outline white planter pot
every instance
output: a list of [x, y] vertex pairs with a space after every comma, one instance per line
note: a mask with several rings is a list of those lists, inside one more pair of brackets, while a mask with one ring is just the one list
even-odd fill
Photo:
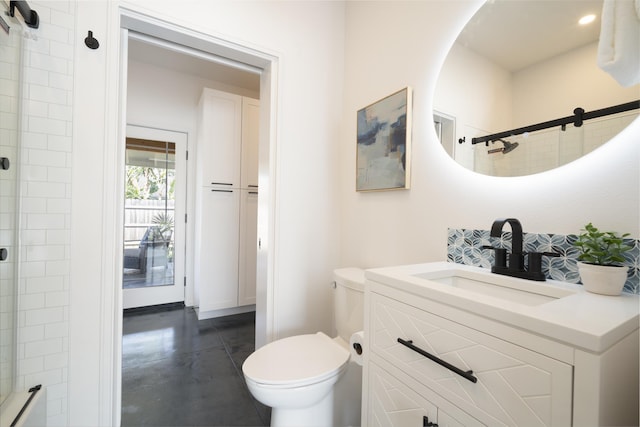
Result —
[[626, 281], [628, 268], [627, 266], [606, 266], [590, 264], [578, 262], [578, 270], [583, 284], [586, 290], [590, 292], [605, 295], [620, 295]]

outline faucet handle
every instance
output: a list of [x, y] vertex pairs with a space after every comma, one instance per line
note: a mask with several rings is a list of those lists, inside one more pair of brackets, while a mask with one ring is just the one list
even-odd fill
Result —
[[538, 273], [542, 271], [542, 267], [541, 265], [543, 256], [552, 257], [558, 257], [562, 254], [555, 252], [532, 252], [528, 254], [529, 260], [529, 271], [534, 273]]
[[507, 250], [503, 248], [499, 248], [488, 245], [484, 245], [483, 244], [482, 249], [490, 249], [495, 251], [495, 264], [493, 264], [497, 267], [502, 267], [506, 268], [507, 252]]

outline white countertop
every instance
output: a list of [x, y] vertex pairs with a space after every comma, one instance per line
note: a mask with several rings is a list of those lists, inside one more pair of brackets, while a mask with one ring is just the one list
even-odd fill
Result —
[[370, 269], [365, 271], [365, 279], [380, 283], [510, 325], [524, 329], [563, 343], [597, 353], [601, 353], [630, 333], [640, 328], [640, 296], [623, 293], [619, 296], [606, 296], [586, 292], [582, 286], [550, 280], [539, 282], [508, 277], [509, 281], [524, 288], [534, 286], [555, 286], [571, 292], [569, 295], [537, 305], [526, 305], [439, 283], [414, 275], [447, 270], [467, 271], [497, 276], [486, 269], [447, 262], [429, 263]]

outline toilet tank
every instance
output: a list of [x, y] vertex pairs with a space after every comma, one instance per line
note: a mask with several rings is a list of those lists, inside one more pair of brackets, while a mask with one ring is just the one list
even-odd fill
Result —
[[334, 294], [334, 325], [338, 336], [348, 343], [352, 334], [355, 332], [363, 330], [364, 322], [364, 270], [357, 268], [343, 268], [334, 270], [334, 281], [335, 285]]

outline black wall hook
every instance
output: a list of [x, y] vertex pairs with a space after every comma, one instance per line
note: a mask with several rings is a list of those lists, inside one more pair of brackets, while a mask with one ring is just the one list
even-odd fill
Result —
[[89, 30], [88, 35], [85, 39], [85, 44], [88, 48], [93, 49], [98, 49], [99, 45], [99, 44], [98, 40], [93, 37], [93, 32]]

